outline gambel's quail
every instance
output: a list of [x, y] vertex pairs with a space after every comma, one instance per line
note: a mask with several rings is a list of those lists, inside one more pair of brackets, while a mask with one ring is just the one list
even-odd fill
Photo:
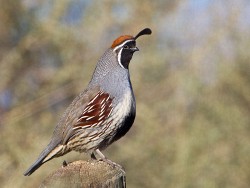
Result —
[[132, 87], [128, 68], [134, 52], [139, 50], [136, 46], [136, 39], [142, 35], [150, 35], [152, 31], [148, 28], [145, 28], [136, 35], [135, 37], [128, 35], [121, 36], [114, 41], [112, 45], [103, 55], [99, 60], [97, 64], [91, 80], [85, 90], [76, 97], [60, 119], [55, 129], [51, 140], [47, 147], [42, 152], [35, 162], [24, 174], [25, 176], [29, 176], [43, 164], [52, 159], [63, 155], [71, 151], [85, 152], [90, 154], [91, 158], [96, 159], [96, 155], [97, 153], [102, 160], [109, 160], [99, 151], [104, 149], [117, 140], [126, 134], [131, 127], [134, 121], [136, 113], [136, 105]]

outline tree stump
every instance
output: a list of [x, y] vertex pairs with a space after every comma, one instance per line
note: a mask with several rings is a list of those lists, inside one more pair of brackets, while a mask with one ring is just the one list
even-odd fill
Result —
[[117, 165], [113, 166], [105, 162], [101, 161], [96, 161], [92, 160], [90, 161], [76, 161], [68, 164], [51, 173], [42, 183], [39, 188], [51, 188], [49, 187], [58, 188], [70, 188], [90, 188], [103, 187], [108, 188], [106, 187], [126, 188], [126, 180], [125, 173], [121, 166]]

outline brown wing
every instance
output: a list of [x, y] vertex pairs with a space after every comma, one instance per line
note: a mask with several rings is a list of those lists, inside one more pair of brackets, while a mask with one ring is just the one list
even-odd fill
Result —
[[92, 99], [90, 101], [85, 108], [81, 115], [78, 119], [76, 124], [73, 127], [73, 129], [83, 128], [93, 126], [101, 125], [107, 118], [110, 114], [112, 110], [112, 99], [108, 94], [101, 91], [99, 92], [98, 92], [96, 96]]
[[[78, 113], [78, 117], [74, 120], [70, 126], [68, 126], [64, 134], [63, 144], [65, 144], [71, 139], [84, 130], [81, 129], [84, 129], [91, 128], [102, 126], [102, 124], [109, 116], [113, 108], [112, 105], [112, 99], [109, 94], [99, 91], [91, 98], [85, 107], [78, 106], [78, 109], [83, 108], [81, 113]], [[71, 122], [69, 119], [67, 122]]]

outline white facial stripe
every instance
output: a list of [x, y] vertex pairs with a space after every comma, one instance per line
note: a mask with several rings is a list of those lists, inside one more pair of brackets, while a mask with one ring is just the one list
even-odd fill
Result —
[[121, 47], [126, 43], [131, 41], [135, 41], [133, 40], [127, 40], [125, 41], [121, 44], [117, 46], [112, 50], [115, 51], [119, 48]]
[[119, 52], [118, 51], [118, 56], [117, 59], [118, 57], [118, 62], [121, 67], [124, 68], [124, 67], [121, 62], [121, 54], [123, 49], [121, 47], [126, 43], [131, 41], [135, 41], [133, 40], [127, 40], [125, 41], [121, 44], [117, 46], [112, 50], [115, 51], [120, 48], [121, 48]]
[[124, 68], [124, 67], [121, 62], [121, 54], [123, 49], [120, 49], [119, 54], [118, 52], [118, 56], [117, 59], [118, 57], [118, 62], [121, 67]]

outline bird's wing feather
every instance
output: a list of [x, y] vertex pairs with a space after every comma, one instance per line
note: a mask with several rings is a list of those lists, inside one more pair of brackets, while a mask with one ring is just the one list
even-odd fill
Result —
[[103, 120], [104, 122], [110, 114], [112, 109], [112, 99], [109, 94], [108, 94], [101, 91], [97, 93], [97, 94], [87, 105], [82, 113], [79, 117], [76, 124], [72, 127], [75, 129], [83, 128], [88, 127], [93, 127], [99, 125], [97, 124], [102, 124]]
[[[83, 129], [90, 131], [92, 128], [94, 129], [99, 127], [102, 126], [103, 122], [108, 118], [112, 110], [112, 102], [113, 98], [108, 94], [104, 92], [99, 90], [99, 91], [95, 93], [96, 94], [91, 93], [91, 97], [88, 97], [88, 101], [83, 103], [82, 102], [80, 107], [79, 104], [78, 107], [76, 111], [73, 109], [71, 110], [69, 115], [72, 117], [72, 113], [75, 116], [73, 121], [72, 122], [72, 118], [67, 117], [68, 121], [64, 122], [67, 124], [65, 131], [64, 130], [63, 144], [65, 144], [80, 132], [84, 131]], [[90, 95], [86, 93], [85, 95]], [[79, 113], [79, 109], [81, 109], [80, 111]]]

